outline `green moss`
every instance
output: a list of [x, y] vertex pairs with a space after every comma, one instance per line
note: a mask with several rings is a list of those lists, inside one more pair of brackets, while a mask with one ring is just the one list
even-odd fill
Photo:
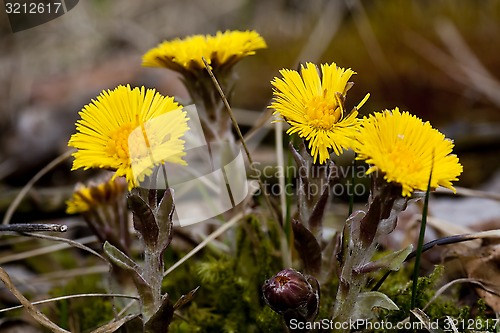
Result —
[[283, 320], [280, 315], [275, 312], [269, 307], [265, 307], [258, 313], [257, 318], [257, 326], [260, 332], [265, 333], [269, 333], [280, 332], [284, 331], [285, 326]]
[[281, 320], [279, 316], [266, 307], [261, 295], [261, 287], [265, 280], [283, 268], [276, 235], [270, 235], [274, 230], [271, 226], [265, 233], [262, 227], [262, 222], [254, 215], [239, 224], [236, 230], [236, 240], [233, 244], [229, 243], [231, 251], [225, 254], [215, 253], [206, 254], [202, 260], [193, 264], [185, 263], [185, 270], [168, 276], [165, 288], [170, 294], [169, 287], [179, 289], [178, 285], [201, 286], [192, 301], [184, 306], [179, 311], [182, 318], [175, 318], [171, 326], [173, 332], [253, 332], [262, 331], [261, 327], [280, 327], [281, 332]]
[[316, 321], [323, 319], [330, 319], [332, 312], [333, 304], [335, 304], [336, 294], [338, 287], [338, 281], [334, 275], [335, 278], [327, 282], [323, 282], [320, 286], [320, 306]]
[[[393, 311], [381, 310], [379, 318], [394, 323], [400, 322], [409, 316], [411, 300], [411, 280], [408, 279], [411, 267], [406, 267], [401, 272], [397, 272], [391, 275], [385, 282], [379, 290], [388, 295], [399, 307], [399, 311]], [[432, 322], [438, 321], [443, 328], [448, 317], [457, 321], [473, 319], [482, 321], [484, 328], [487, 322], [483, 322], [487, 317], [483, 316], [486, 311], [486, 307], [480, 307], [484, 302], [481, 298], [478, 302], [478, 315], [472, 316], [470, 307], [457, 304], [455, 296], [451, 297], [444, 295], [440, 295], [424, 311]], [[419, 278], [417, 289], [418, 297], [416, 306], [421, 309], [426, 306], [435, 294], [437, 288], [437, 284], [442, 275], [444, 270], [444, 266], [436, 266], [432, 274]]]

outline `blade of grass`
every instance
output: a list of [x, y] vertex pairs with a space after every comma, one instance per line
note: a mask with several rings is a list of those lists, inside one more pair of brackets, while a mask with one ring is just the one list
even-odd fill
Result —
[[17, 207], [18, 207], [22, 200], [37, 181], [42, 177], [48, 172], [68, 158], [75, 150], [69, 150], [62, 154], [57, 157], [36, 174], [30, 180], [22, 189], [17, 195], [8, 208], [3, 219], [2, 224], [9, 224], [10, 221]]
[[434, 152], [432, 155], [432, 161], [428, 184], [424, 201], [424, 204], [422, 212], [422, 217], [418, 242], [414, 267], [413, 276], [412, 292], [411, 303], [411, 309], [415, 309], [417, 294], [417, 288], [418, 282], [420, 261], [422, 253], [424, 242], [425, 233], [428, 211], [429, 199], [430, 195], [431, 183], [433, 171], [434, 161]]
[[[139, 297], [135, 296], [128, 295], [122, 294], [112, 294], [98, 293], [95, 293], [91, 294], [80, 294], [68, 295], [52, 298], [34, 302], [30, 303], [33, 305], [37, 305], [69, 299], [87, 297], [114, 297], [127, 298], [137, 300], [139, 300]], [[17, 305], [19, 306], [15, 306], [7, 308], [0, 309], [0, 313], [9, 311], [22, 308], [25, 306], [23, 305]]]

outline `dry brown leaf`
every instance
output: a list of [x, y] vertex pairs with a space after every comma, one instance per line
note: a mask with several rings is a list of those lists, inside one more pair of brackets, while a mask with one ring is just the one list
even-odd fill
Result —
[[474, 255], [471, 255], [464, 263], [465, 269], [469, 277], [483, 282], [489, 289], [489, 291], [481, 288], [476, 288], [476, 291], [495, 312], [500, 312], [500, 244], [496, 244], [494, 245], [484, 246], [474, 251]]
[[484, 288], [478, 287], [475, 288], [479, 296], [484, 299], [487, 304], [496, 312], [500, 312], [500, 244], [485, 245], [477, 249], [472, 249], [468, 251], [464, 251], [456, 252], [454, 257], [458, 259], [466, 273], [468, 278], [481, 282], [484, 286]]

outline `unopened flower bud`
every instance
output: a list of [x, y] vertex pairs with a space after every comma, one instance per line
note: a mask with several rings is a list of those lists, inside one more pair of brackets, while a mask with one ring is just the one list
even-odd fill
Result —
[[273, 310], [289, 319], [294, 318], [304, 321], [311, 321], [316, 317], [319, 307], [319, 292], [317, 280], [311, 276], [304, 275], [297, 271], [292, 269], [285, 269], [276, 274], [275, 276], [265, 282], [262, 289], [265, 301]]

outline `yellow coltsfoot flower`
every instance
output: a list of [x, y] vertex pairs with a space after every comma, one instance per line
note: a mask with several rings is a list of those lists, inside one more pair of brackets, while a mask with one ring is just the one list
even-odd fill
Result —
[[172, 97], [164, 97], [153, 89], [137, 88], [133, 89], [128, 86], [119, 86], [113, 90], [104, 91], [94, 100], [83, 108], [80, 113], [81, 119], [77, 121], [76, 126], [77, 132], [71, 136], [68, 145], [77, 149], [74, 155], [73, 170], [80, 168], [102, 168], [116, 171], [113, 179], [118, 176], [125, 176], [127, 180], [129, 189], [138, 186], [145, 176], [151, 174], [153, 167], [166, 162], [185, 164], [181, 157], [185, 156], [183, 135], [188, 129], [186, 112], [182, 110], [180, 105], [174, 101]]
[[393, 110], [387, 110], [373, 114], [363, 120], [354, 150], [358, 153], [357, 159], [364, 160], [371, 166], [366, 173], [381, 172], [387, 182], [401, 184], [403, 196], [411, 196], [414, 190], [426, 191], [428, 185], [429, 177], [432, 169], [431, 189], [442, 186], [455, 191], [452, 184], [462, 172], [463, 168], [457, 156], [451, 153], [454, 146], [453, 142], [431, 126], [429, 122], [425, 122], [407, 112], [400, 112], [397, 107]]
[[345, 94], [352, 85], [348, 81], [355, 72], [350, 69], [339, 68], [335, 63], [321, 65], [319, 70], [313, 63], [307, 63], [305, 68], [302, 64], [300, 73], [294, 70], [283, 69], [279, 72], [284, 78], [276, 78], [271, 82], [274, 87], [274, 102], [270, 105], [291, 127], [287, 130], [288, 134], [296, 133], [307, 141], [315, 164], [318, 160], [321, 165], [329, 158], [331, 150], [338, 155], [352, 146], [353, 140], [358, 130], [359, 121], [356, 117], [358, 113], [356, 109], [347, 115], [344, 109]]
[[255, 51], [267, 47], [263, 38], [255, 31], [228, 31], [222, 32], [218, 31], [215, 35], [194, 35], [181, 39], [175, 39], [171, 41], [165, 41], [161, 43], [156, 47], [149, 50], [143, 57], [143, 66], [152, 67], [164, 67], [181, 73], [202, 71], [205, 72], [205, 68], [202, 57], [212, 66], [215, 72], [220, 68], [228, 69], [244, 57], [255, 54]]

